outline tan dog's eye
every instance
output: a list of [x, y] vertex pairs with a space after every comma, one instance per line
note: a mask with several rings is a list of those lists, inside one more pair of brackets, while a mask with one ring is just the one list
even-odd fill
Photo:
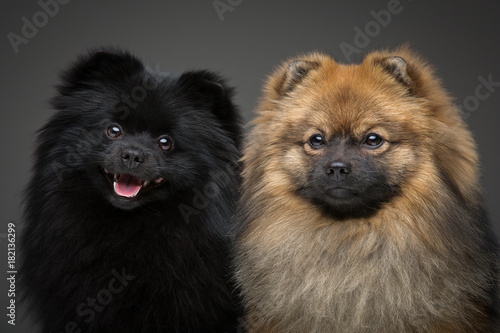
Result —
[[325, 145], [326, 143], [322, 135], [320, 134], [313, 134], [308, 140], [309, 145], [314, 149], [319, 149]]
[[379, 135], [375, 133], [371, 133], [367, 135], [363, 143], [363, 145], [369, 148], [374, 149], [380, 147], [384, 141], [382, 137]]

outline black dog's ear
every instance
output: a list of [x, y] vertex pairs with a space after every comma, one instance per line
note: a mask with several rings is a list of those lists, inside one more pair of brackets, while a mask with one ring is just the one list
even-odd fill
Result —
[[240, 137], [240, 121], [237, 109], [232, 100], [234, 89], [226, 84], [226, 80], [216, 73], [204, 70], [189, 71], [182, 74], [177, 83], [182, 92], [190, 94], [198, 103], [202, 103], [203, 106], [211, 110], [236, 143], [239, 143]]
[[379, 64], [383, 67], [384, 71], [392, 76], [401, 84], [409, 88], [412, 82], [411, 78], [408, 72], [408, 65], [406, 61], [402, 58], [398, 56], [387, 57], [379, 60]]
[[295, 60], [288, 64], [282, 79], [280, 94], [283, 95], [292, 91], [296, 86], [300, 84], [310, 71], [315, 69], [320, 65], [317, 62], [308, 60]]
[[63, 73], [62, 78], [63, 84], [60, 88], [62, 94], [68, 90], [72, 90], [85, 88], [90, 86], [94, 86], [97, 80], [102, 84], [122, 82], [138, 72], [144, 70], [144, 66], [140, 60], [127, 52], [114, 49], [101, 49], [103, 50], [92, 51], [86, 56], [79, 58], [68, 70]]

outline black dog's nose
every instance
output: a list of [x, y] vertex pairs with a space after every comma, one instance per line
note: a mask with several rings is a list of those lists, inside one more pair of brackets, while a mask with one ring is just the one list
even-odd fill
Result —
[[351, 171], [351, 165], [343, 162], [333, 162], [333, 163], [329, 165], [326, 169], [326, 174], [333, 178], [333, 180], [337, 182], [342, 180], [346, 178], [347, 176]]
[[126, 166], [130, 169], [133, 169], [137, 167], [145, 161], [145, 154], [141, 151], [137, 149], [133, 148], [126, 148], [122, 150], [121, 157], [124, 164]]

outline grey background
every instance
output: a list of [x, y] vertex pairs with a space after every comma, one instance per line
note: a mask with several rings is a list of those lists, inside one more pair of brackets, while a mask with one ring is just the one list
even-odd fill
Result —
[[[46, 101], [52, 96], [59, 71], [88, 48], [104, 45], [115, 45], [129, 49], [154, 68], [175, 73], [194, 68], [205, 68], [221, 71], [237, 89], [236, 101], [240, 106], [246, 121], [251, 119], [265, 78], [280, 62], [299, 53], [315, 50], [326, 52], [341, 62], [348, 62], [340, 47], [342, 42], [354, 45], [355, 27], [364, 30], [366, 24], [374, 20], [370, 12], [385, 9], [390, 1], [277, 1], [220, 0], [224, 3], [233, 3], [232, 10], [224, 12], [222, 21], [211, 1], [80, 1], [73, 0], [59, 9], [27, 44], [21, 44], [17, 55], [6, 37], [10, 31], [20, 35], [24, 16], [32, 22], [33, 15], [42, 10], [36, 1], [4, 1], [0, 2], [1, 50], [1, 111], [0, 115], [1, 177], [0, 205], [2, 216], [0, 227], [0, 309], [0, 332], [32, 332], [29, 321], [20, 317], [22, 310], [19, 306], [15, 328], [7, 324], [6, 243], [7, 222], [16, 222], [18, 238], [22, 223], [20, 208], [22, 190], [28, 179], [35, 133], [52, 113]], [[493, 81], [500, 82], [500, 17], [499, 2], [445, 1], [420, 1], [400, 0], [402, 11], [392, 16], [389, 24], [379, 30], [352, 60], [358, 63], [366, 52], [379, 47], [394, 47], [407, 41], [436, 67], [446, 87], [456, 98], [457, 104], [462, 104], [466, 96], [474, 95], [479, 76], [492, 75]], [[478, 108], [466, 120], [477, 141], [481, 158], [485, 195], [496, 233], [500, 236], [500, 191], [498, 130], [500, 115], [500, 86], [487, 99], [480, 101]]]

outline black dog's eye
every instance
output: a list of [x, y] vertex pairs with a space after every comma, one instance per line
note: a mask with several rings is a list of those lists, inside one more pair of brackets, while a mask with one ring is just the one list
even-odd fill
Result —
[[325, 146], [325, 140], [324, 140], [322, 135], [320, 134], [313, 134], [308, 140], [309, 145], [313, 148], [316, 149], [321, 148], [324, 144]]
[[122, 137], [122, 131], [119, 125], [115, 124], [111, 124], [113, 125], [109, 125], [107, 129], [107, 135], [111, 138], [119, 138], [121, 135]]
[[161, 136], [158, 141], [158, 145], [162, 150], [167, 151], [171, 149], [173, 145], [173, 143], [171, 139], [167, 136]]
[[369, 148], [377, 148], [381, 146], [383, 142], [384, 141], [382, 137], [375, 133], [371, 133], [367, 135], [363, 144]]

